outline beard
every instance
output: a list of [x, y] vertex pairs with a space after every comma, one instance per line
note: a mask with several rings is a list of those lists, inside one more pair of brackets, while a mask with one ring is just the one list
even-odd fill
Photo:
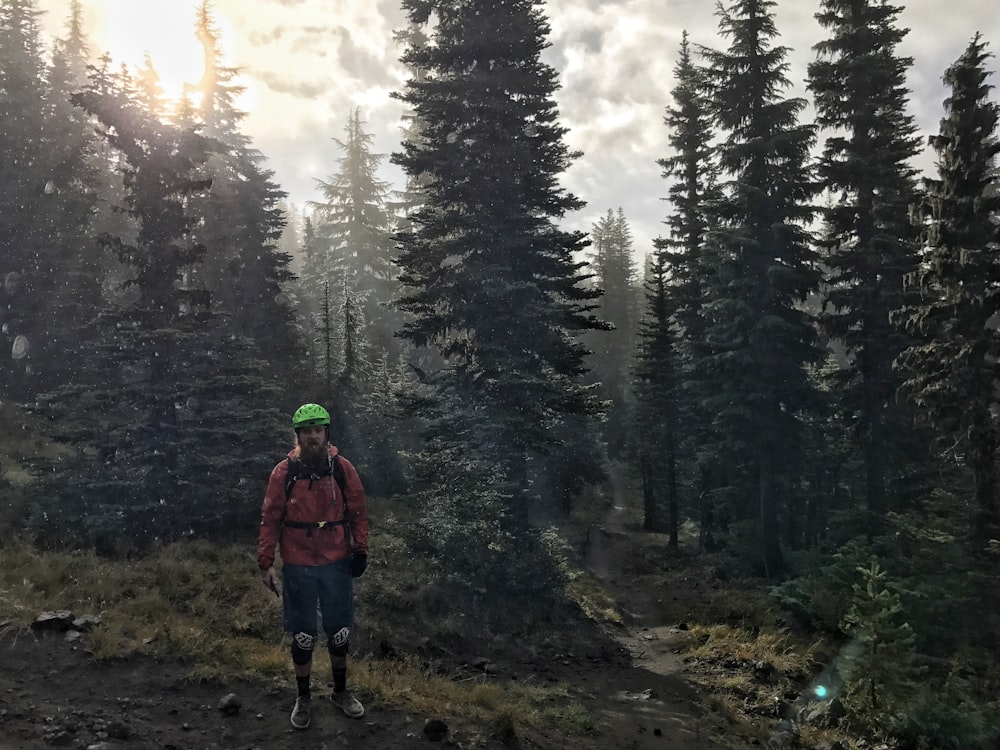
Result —
[[300, 444], [300, 460], [307, 473], [320, 473], [328, 468], [329, 459], [328, 444], [324, 437], [314, 442], [310, 440]]

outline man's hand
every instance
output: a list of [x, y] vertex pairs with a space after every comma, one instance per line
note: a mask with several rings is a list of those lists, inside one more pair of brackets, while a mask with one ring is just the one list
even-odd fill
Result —
[[277, 597], [280, 597], [280, 592], [278, 586], [278, 577], [273, 565], [265, 570], [260, 571], [262, 581], [265, 586], [274, 592]]

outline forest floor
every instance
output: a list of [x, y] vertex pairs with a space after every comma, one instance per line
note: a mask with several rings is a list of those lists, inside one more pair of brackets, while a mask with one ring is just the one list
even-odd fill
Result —
[[[604, 517], [590, 529], [584, 564], [616, 602], [623, 619], [605, 642], [586, 655], [515, 660], [498, 654], [489, 679], [540, 679], [569, 685], [573, 698], [593, 719], [593, 730], [570, 738], [553, 729], [483, 727], [472, 722], [415, 714], [359, 693], [368, 710], [362, 720], [346, 719], [314, 690], [313, 724], [305, 731], [294, 731], [287, 720], [293, 699], [288, 687], [270, 682], [192, 683], [187, 666], [140, 657], [97, 663], [87, 655], [83, 641], [67, 642], [61, 634], [43, 637], [31, 632], [7, 630], [0, 639], [0, 750], [70, 747], [91, 750], [249, 750], [318, 749], [394, 750], [435, 746], [490, 750], [502, 748], [604, 750], [739, 750], [761, 743], [733, 731], [723, 715], [708, 708], [710, 702], [690, 679], [682, 652], [685, 609], [700, 593], [696, 578], [674, 577], [669, 584], [650, 584], [650, 577], [636, 572], [637, 561], [649, 558], [650, 550], [640, 555], [636, 545], [663, 545], [654, 535], [639, 535], [625, 528], [618, 491]], [[448, 724], [447, 738], [437, 743], [424, 735], [425, 721], [440, 718]], [[238, 698], [240, 709], [227, 716], [219, 708], [220, 700], [231, 692]]]

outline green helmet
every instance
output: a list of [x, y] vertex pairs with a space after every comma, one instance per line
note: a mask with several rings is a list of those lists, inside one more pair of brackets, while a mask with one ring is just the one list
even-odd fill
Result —
[[297, 430], [303, 427], [318, 425], [330, 426], [330, 416], [327, 410], [323, 407], [314, 403], [308, 403], [299, 407], [294, 414], [292, 420], [293, 429]]

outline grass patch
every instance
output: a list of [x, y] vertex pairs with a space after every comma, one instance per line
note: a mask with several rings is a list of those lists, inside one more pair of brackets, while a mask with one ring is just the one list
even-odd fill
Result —
[[[10, 627], [27, 628], [39, 612], [60, 609], [99, 616], [102, 624], [87, 636], [86, 648], [95, 660], [110, 661], [145, 656], [187, 665], [189, 680], [225, 682], [235, 678], [278, 682], [291, 688], [292, 673], [287, 642], [281, 631], [280, 601], [260, 584], [252, 551], [245, 547], [223, 546], [202, 542], [182, 542], [138, 560], [108, 560], [88, 552], [42, 552], [20, 542], [0, 545], [0, 622], [7, 620]], [[364, 630], [400, 644], [392, 658], [376, 658], [370, 654], [352, 660], [351, 682], [383, 704], [503, 726], [514, 719], [519, 726], [556, 726], [568, 733], [589, 732], [594, 724], [584, 709], [572, 701], [568, 686], [501, 683], [484, 675], [457, 681], [438, 674], [429, 663], [413, 655], [412, 647], [436, 638], [440, 644], [475, 627], [451, 607], [445, 593], [430, 585], [430, 571], [404, 556], [405, 549], [391, 533], [385, 535], [386, 549], [373, 550], [374, 565], [391, 565], [393, 574], [366, 577], [358, 603], [365, 608]], [[326, 669], [324, 655], [317, 661], [317, 674]]]
[[593, 730], [593, 720], [583, 707], [573, 700], [568, 685], [557, 685], [542, 687], [524, 683], [496, 683], [484, 675], [457, 681], [440, 676], [412, 657], [399, 660], [364, 659], [352, 666], [352, 682], [391, 705], [404, 706], [414, 711], [428, 714], [457, 715], [471, 720], [501, 724], [511, 717], [517, 717], [517, 724], [535, 726], [554, 726], [571, 733], [581, 733]]
[[803, 667], [806, 662], [806, 654], [800, 652], [790, 639], [787, 633], [766, 628], [756, 632], [742, 628], [725, 625], [695, 625], [690, 628], [690, 638], [697, 644], [690, 651], [691, 656], [702, 661], [724, 658], [731, 658], [743, 663], [753, 663], [762, 662], [770, 664], [775, 670], [783, 672], [790, 671]]
[[567, 597], [578, 605], [585, 616], [599, 623], [617, 625], [623, 625], [622, 615], [615, 600], [609, 595], [604, 587], [592, 576], [583, 572], [578, 572], [568, 577], [566, 589]]
[[[766, 739], [777, 722], [793, 716], [810, 698], [807, 685], [814, 666], [813, 655], [817, 650], [825, 650], [823, 642], [808, 642], [763, 617], [750, 596], [747, 601], [749, 612], [729, 615], [740, 624], [693, 624], [689, 626], [684, 649], [691, 667], [690, 676], [709, 694], [708, 705], [740, 732], [759, 739]], [[802, 727], [803, 739], [809, 747], [835, 737], [844, 742], [843, 733]], [[727, 592], [730, 597], [738, 596], [734, 587]]]

